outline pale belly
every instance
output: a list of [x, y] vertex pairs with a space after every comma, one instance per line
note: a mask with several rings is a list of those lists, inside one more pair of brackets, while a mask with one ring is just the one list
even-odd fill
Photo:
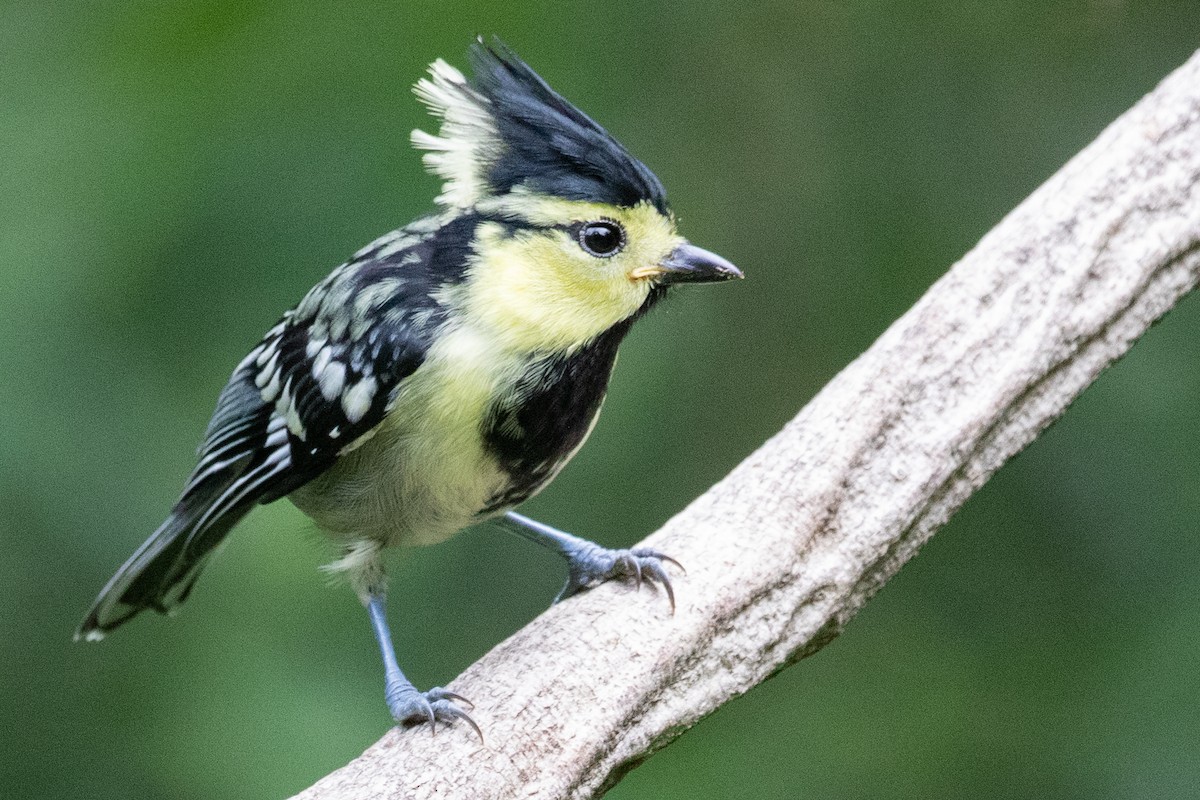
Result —
[[390, 547], [439, 543], [480, 518], [479, 513], [511, 480], [486, 447], [483, 437], [485, 418], [496, 397], [515, 387], [525, 363], [499, 355], [486, 339], [466, 331], [456, 331], [431, 352], [425, 364], [406, 380], [391, 412], [366, 441], [341, 457], [328, 471], [289, 495], [293, 503], [336, 538], [373, 540]]

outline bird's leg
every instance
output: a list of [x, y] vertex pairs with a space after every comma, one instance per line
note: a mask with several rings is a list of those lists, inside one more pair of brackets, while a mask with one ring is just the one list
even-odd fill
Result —
[[556, 529], [510, 510], [503, 518], [509, 529], [527, 539], [557, 552], [568, 561], [568, 577], [566, 583], [554, 601], [556, 603], [587, 588], [612, 579], [620, 579], [634, 582], [639, 587], [645, 581], [662, 585], [670, 601], [672, 612], [675, 607], [673, 586], [663, 564], [669, 563], [683, 569], [675, 559], [651, 548], [609, 549], [587, 540]]
[[466, 712], [458, 707], [455, 701], [470, 704], [464, 697], [440, 687], [421, 693], [407, 678], [399, 667], [386, 618], [385, 610], [386, 600], [384, 594], [376, 592], [370, 595], [366, 604], [374, 632], [379, 645], [385, 669], [385, 697], [393, 719], [399, 724], [408, 725], [428, 723], [435, 728], [438, 721], [451, 722], [456, 719], [462, 719], [474, 729], [482, 741], [482, 734], [479, 728]]
[[456, 719], [464, 719], [482, 737], [478, 727], [465, 712], [455, 705], [455, 701], [470, 704], [463, 697], [439, 687], [421, 693], [406, 677], [399, 667], [386, 618], [386, 576], [381, 543], [373, 538], [354, 539], [346, 545], [344, 557], [322, 569], [332, 574], [344, 574], [367, 610], [381, 654], [385, 670], [385, 697], [393, 719], [400, 725], [413, 725], [427, 723], [435, 730], [437, 722], [451, 722]]

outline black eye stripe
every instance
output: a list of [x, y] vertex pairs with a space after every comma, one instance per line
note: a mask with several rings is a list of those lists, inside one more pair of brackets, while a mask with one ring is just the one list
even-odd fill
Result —
[[625, 231], [619, 224], [611, 220], [601, 219], [572, 226], [573, 232], [578, 243], [583, 250], [594, 257], [605, 258], [614, 256], [622, 250], [625, 244]]

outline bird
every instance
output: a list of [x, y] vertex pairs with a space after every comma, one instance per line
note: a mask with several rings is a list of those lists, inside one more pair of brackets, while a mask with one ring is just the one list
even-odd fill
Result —
[[523, 516], [513, 509], [545, 488], [583, 445], [596, 422], [621, 343], [632, 326], [678, 285], [722, 282], [744, 276], [731, 262], [682, 238], [659, 178], [601, 126], [555, 91], [502, 41], [479, 38], [468, 47], [471, 78], [439, 58], [413, 90], [439, 123], [437, 135], [415, 130], [410, 138], [428, 170], [443, 183], [432, 213], [371, 242], [312, 288], [240, 361], [219, 396], [192, 471], [168, 517], [107, 582], [76, 632], [76, 639], [97, 640], [146, 609], [168, 614], [187, 598], [214, 550], [253, 507], [286, 497], [332, 539], [340, 557], [325, 569], [347, 580], [365, 607], [384, 663], [385, 697], [392, 720], [402, 726], [474, 723], [469, 700], [440, 686], [421, 692], [408, 680], [397, 661], [386, 616], [386, 548], [435, 544], [468, 527], [491, 519], [564, 557], [569, 576], [555, 603], [608, 580], [660, 585], [675, 605], [670, 573], [679, 563], [655, 548], [609, 549]]

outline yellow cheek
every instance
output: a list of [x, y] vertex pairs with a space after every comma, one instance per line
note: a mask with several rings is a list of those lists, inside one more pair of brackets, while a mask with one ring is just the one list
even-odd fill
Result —
[[472, 267], [466, 294], [466, 316], [500, 339], [505, 346], [521, 350], [571, 350], [587, 342], [635, 312], [645, 300], [650, 288], [648, 282], [631, 280], [623, 264], [615, 259], [596, 259], [586, 255], [557, 230], [505, 237], [498, 228], [479, 230], [478, 262]]

